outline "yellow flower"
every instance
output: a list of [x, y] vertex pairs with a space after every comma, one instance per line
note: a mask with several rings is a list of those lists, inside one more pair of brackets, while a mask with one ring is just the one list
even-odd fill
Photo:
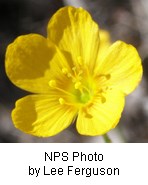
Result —
[[121, 116], [124, 106], [125, 96], [132, 92], [141, 80], [142, 72], [141, 60], [135, 48], [121, 41], [118, 41], [111, 45], [109, 39], [109, 34], [105, 31], [99, 30], [98, 26], [92, 19], [88, 12], [81, 8], [68, 7], [60, 8], [53, 16], [49, 22], [47, 30], [48, 34], [47, 38], [37, 34], [30, 34], [18, 37], [15, 41], [8, 46], [6, 53], [6, 61], [5, 65], [7, 74], [10, 80], [17, 86], [34, 94], [25, 97], [17, 101], [15, 109], [12, 112], [12, 117], [15, 127], [27, 133], [37, 136], [47, 137], [57, 134], [69, 126], [72, 122], [76, 121], [76, 128], [80, 134], [93, 136], [104, 134], [116, 126]]

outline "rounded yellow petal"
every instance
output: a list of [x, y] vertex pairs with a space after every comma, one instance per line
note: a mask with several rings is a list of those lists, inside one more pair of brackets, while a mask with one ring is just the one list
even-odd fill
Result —
[[53, 56], [54, 52], [55, 52], [53, 47], [48, 46], [49, 42], [45, 38], [40, 35], [36, 34], [29, 34], [27, 35], [19, 36], [16, 40], [7, 47], [5, 63], [6, 72], [10, 80], [17, 86], [25, 90], [35, 93], [45, 93], [49, 92], [49, 87], [48, 83], [49, 79], [49, 63]]
[[126, 95], [130, 93], [136, 88], [140, 81], [142, 76], [142, 67], [141, 60], [137, 51], [132, 45], [129, 45], [121, 41], [117, 41], [111, 46], [109, 48], [106, 52], [104, 56], [104, 59], [102, 60], [101, 65], [97, 70], [96, 76], [98, 74], [110, 74], [110, 80], [109, 80], [107, 85], [110, 87], [120, 90], [126, 94]]
[[48, 30], [48, 38], [53, 42], [61, 49], [65, 51], [70, 53], [72, 56], [73, 62], [76, 63], [79, 59], [80, 56], [83, 60], [80, 62], [87, 64], [92, 72], [95, 66], [96, 60], [96, 59], [99, 47], [99, 31], [98, 26], [92, 19], [90, 15], [87, 11], [82, 8], [76, 8], [69, 6], [67, 7], [62, 8], [56, 12], [49, 22], [48, 25], [47, 32]]
[[30, 95], [21, 99], [16, 102], [16, 106], [12, 113], [12, 119], [15, 126], [17, 128], [24, 132], [35, 136], [44, 137], [53, 136], [57, 134], [68, 127], [72, 122], [75, 117], [76, 113], [76, 110], [70, 107], [65, 105], [61, 105], [58, 100], [49, 95]]
[[97, 60], [96, 67], [97, 68], [101, 65], [102, 57], [103, 59], [105, 52], [106, 54], [106, 51], [109, 47], [111, 44], [111, 40], [109, 32], [105, 30], [100, 29], [99, 32], [100, 42], [99, 51], [97, 56]]
[[114, 91], [107, 91], [105, 97], [105, 101], [103, 102], [100, 101], [100, 99], [95, 99], [91, 107], [89, 107], [86, 109], [81, 109], [78, 115], [76, 126], [79, 133], [83, 135], [87, 135], [91, 136], [102, 135], [106, 133], [110, 130], [114, 128], [118, 123], [122, 113], [124, 105], [124, 96], [122, 92]]

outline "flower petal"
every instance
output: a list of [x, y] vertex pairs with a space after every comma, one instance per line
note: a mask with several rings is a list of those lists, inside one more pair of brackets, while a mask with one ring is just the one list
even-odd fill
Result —
[[104, 59], [102, 62], [102, 64], [97, 72], [99, 74], [109, 74], [112, 76], [111, 77], [107, 85], [111, 87], [115, 88], [119, 90], [122, 90], [125, 94], [129, 94], [130, 93], [136, 88], [140, 81], [142, 76], [142, 69], [141, 60], [135, 48], [131, 45], [129, 45], [121, 41], [117, 41], [110, 47], [109, 48], [105, 54]]
[[99, 32], [100, 42], [99, 50], [97, 58], [96, 68], [97, 68], [101, 65], [102, 57], [103, 59], [105, 52], [106, 54], [106, 51], [109, 47], [111, 45], [111, 41], [109, 32], [105, 30], [101, 30], [100, 28]]
[[99, 99], [94, 100], [93, 105], [87, 109], [81, 109], [79, 113], [78, 112], [77, 126], [76, 124], [78, 132], [83, 135], [89, 135], [91, 136], [102, 135], [104, 134], [115, 127], [119, 121], [121, 114], [123, 110], [124, 104], [124, 96], [122, 92], [114, 91], [108, 91], [106, 95], [105, 94], [106, 102], [102, 103]]
[[48, 44], [49, 44], [45, 38], [40, 35], [36, 34], [29, 34], [27, 35], [21, 36], [16, 39], [13, 43], [8, 46], [6, 53], [6, 61], [5, 65], [6, 69], [6, 72], [10, 80], [16, 85], [21, 88], [34, 93], [47, 93], [49, 90], [48, 81], [49, 83], [49, 62], [52, 58], [54, 53], [55, 52], [53, 46], [49, 47]]
[[21, 130], [26, 133], [37, 136], [45, 137], [52, 136], [57, 134], [69, 126], [72, 122], [75, 117], [76, 113], [76, 110], [68, 106], [64, 105], [60, 105], [59, 101], [56, 100], [56, 99], [49, 95], [30, 95], [21, 99], [16, 102], [16, 106], [12, 113], [12, 117], [15, 127]]
[[81, 57], [84, 63], [88, 65], [90, 69], [92, 72], [95, 65], [97, 55], [99, 47], [99, 31], [98, 26], [92, 19], [89, 13], [83, 9], [81, 8], [76, 8], [68, 6], [68, 7], [61, 8], [60, 10], [56, 12], [49, 22], [48, 25], [48, 38], [58, 46], [59, 48], [72, 54], [72, 56], [74, 63], [77, 63], [77, 58]]

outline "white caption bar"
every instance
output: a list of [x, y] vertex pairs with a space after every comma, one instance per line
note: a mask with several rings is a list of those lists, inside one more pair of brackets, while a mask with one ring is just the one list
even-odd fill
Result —
[[147, 181], [148, 169], [147, 171], [148, 161], [148, 144], [81, 144], [42, 144], [0, 144], [1, 151], [0, 152], [0, 172], [1, 182], [4, 184], [27, 185], [25, 184], [36, 185], [36, 184], [41, 185], [52, 184], [57, 185], [61, 184], [66, 185], [74, 185], [78, 184], [85, 185], [108, 184], [120, 185], [124, 184], [135, 184], [133, 185], [145, 184]]

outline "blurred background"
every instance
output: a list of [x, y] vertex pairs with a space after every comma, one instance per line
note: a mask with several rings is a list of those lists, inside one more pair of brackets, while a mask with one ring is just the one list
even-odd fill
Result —
[[72, 5], [77, 7], [81, 6], [89, 11], [96, 22], [99, 23], [100, 28], [107, 29], [111, 35], [112, 41], [121, 40], [134, 45], [138, 50], [143, 61], [144, 73], [143, 79], [139, 87], [130, 95], [126, 99], [126, 105], [119, 124], [115, 129], [109, 132], [109, 135], [113, 142], [148, 142], [148, 64], [148, 1], [146, 0], [93, 0], [20, 0], [0, 0], [0, 143], [29, 142], [74, 142], [76, 143], [81, 142], [103, 142], [102, 137], [88, 137], [79, 135], [76, 130], [74, 125], [72, 125], [67, 129], [56, 136], [48, 138], [40, 138], [28, 135], [16, 129], [11, 120], [11, 111], [14, 107], [16, 100], [28, 94], [28, 93], [16, 87], [10, 82], [5, 73], [4, 67], [5, 53], [7, 45], [13, 41], [17, 36], [30, 33], [38, 33], [46, 36], [46, 26], [51, 16], [61, 7], [68, 5]]

